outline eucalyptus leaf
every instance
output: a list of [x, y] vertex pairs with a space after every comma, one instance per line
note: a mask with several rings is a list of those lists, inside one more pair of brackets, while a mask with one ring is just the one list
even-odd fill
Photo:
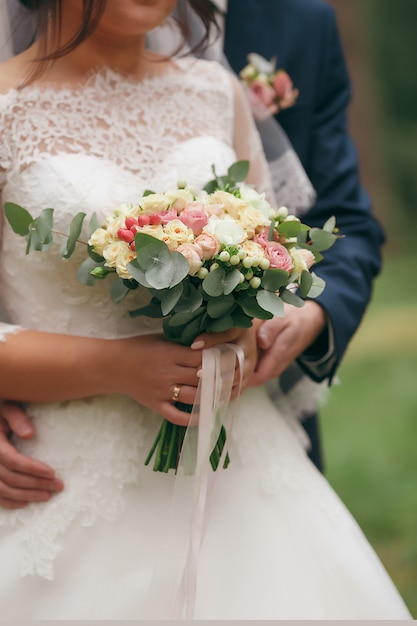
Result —
[[301, 231], [301, 223], [297, 220], [291, 220], [283, 222], [277, 226], [278, 233], [286, 238], [294, 237], [298, 237]]
[[189, 311], [193, 311], [200, 307], [202, 303], [203, 299], [201, 289], [196, 288], [196, 287], [188, 282], [184, 281], [182, 283], [183, 289], [183, 293], [182, 297], [176, 305], [175, 308], [175, 312]]
[[53, 217], [54, 211], [53, 207], [42, 210], [38, 217], [33, 222], [29, 228], [32, 234], [31, 247], [37, 250], [43, 250], [51, 244], [52, 240]]
[[291, 291], [287, 289], [284, 290], [284, 291], [280, 293], [280, 296], [285, 303], [301, 308], [305, 303], [305, 301], [296, 294]]
[[327, 231], [332, 233], [334, 231], [336, 224], [336, 220], [335, 216], [331, 216], [333, 217], [328, 218], [323, 227], [322, 227], [324, 231]]
[[89, 223], [89, 231], [90, 235], [96, 230], [99, 228], [101, 228], [101, 225], [95, 212], [92, 213]]
[[282, 287], [288, 283], [289, 273], [283, 270], [272, 268], [274, 269], [269, 269], [264, 272], [261, 283], [263, 288], [269, 291], [274, 292], [278, 291]]
[[104, 262], [104, 257], [103, 257], [95, 252], [94, 251], [92, 246], [88, 245], [88, 247], [87, 249], [89, 257], [97, 263], [101, 263]]
[[21, 206], [11, 202], [6, 202], [4, 206], [5, 215], [11, 227], [15, 233], [22, 236], [26, 236], [29, 232], [29, 228], [30, 224], [34, 221], [34, 219], [27, 210], [22, 207]]
[[165, 289], [161, 295], [160, 299], [161, 305], [161, 309], [164, 316], [169, 314], [173, 310], [180, 299], [183, 293], [183, 287], [181, 283], [169, 289]]
[[218, 267], [207, 275], [202, 282], [202, 287], [205, 292], [209, 295], [213, 297], [218, 297], [223, 295], [223, 284], [226, 277], [226, 270], [222, 267]]
[[70, 258], [74, 251], [77, 242], [81, 232], [84, 220], [86, 214], [82, 212], [78, 212], [74, 217], [71, 222], [70, 227], [70, 233], [66, 243], [65, 249], [62, 255], [65, 258]]
[[144, 316], [157, 319], [163, 317], [161, 309], [160, 302], [154, 299], [152, 299], [150, 303], [144, 306], [134, 310], [130, 311], [129, 312], [130, 317], [135, 318], [140, 316]]
[[200, 317], [204, 312], [204, 307], [200, 307], [200, 308], [194, 311], [177, 313], [173, 314], [169, 319], [168, 326], [173, 327], [177, 327], [184, 326], [190, 323], [194, 319]]
[[313, 283], [313, 279], [312, 276], [309, 271], [305, 270], [303, 270], [301, 274], [300, 281], [300, 294], [302, 298], [306, 298], [308, 295], [310, 290]]
[[327, 250], [333, 245], [337, 238], [333, 233], [321, 229], [315, 228], [310, 229], [310, 237], [313, 243], [314, 248], [321, 252]]
[[[232, 312], [233, 327], [244, 328], [249, 328], [252, 326], [253, 322], [252, 323], [253, 318], [251, 316], [247, 315], [238, 307]], [[273, 315], [270, 315], [269, 319]]]
[[260, 306], [267, 311], [278, 317], [284, 317], [284, 304], [281, 298], [273, 292], [264, 290], [261, 290], [257, 292], [256, 298]]
[[186, 325], [181, 334], [181, 343], [188, 346], [192, 344], [196, 337], [201, 334], [200, 323], [200, 319], [196, 317], [193, 321]]
[[97, 279], [90, 273], [94, 268], [103, 266], [99, 264], [89, 257], [87, 257], [81, 264], [78, 269], [77, 274], [77, 279], [83, 284], [91, 286], [95, 284]]
[[116, 303], [118, 303], [122, 301], [130, 291], [129, 287], [125, 284], [122, 278], [118, 276], [112, 283], [110, 287], [110, 292], [112, 300]]
[[232, 315], [228, 314], [218, 319], [213, 319], [208, 323], [207, 327], [207, 331], [212, 332], [222, 332], [234, 327], [234, 323]]
[[127, 268], [132, 277], [140, 284], [147, 288], [153, 287], [149, 283], [146, 278], [145, 272], [138, 266], [137, 259], [135, 259], [127, 264]]
[[244, 313], [252, 318], [264, 319], [265, 320], [270, 319], [274, 316], [268, 311], [265, 311], [258, 303], [256, 297], [249, 297], [245, 294], [241, 294], [237, 299], [237, 303], [241, 308], [244, 312]]
[[235, 182], [241, 182], [245, 180], [248, 174], [249, 170], [250, 164], [248, 160], [242, 160], [234, 163], [229, 167], [228, 171], [228, 175], [231, 180]]
[[228, 294], [208, 301], [207, 306], [207, 312], [210, 318], [220, 318], [225, 315], [231, 312], [235, 304], [235, 298], [232, 294]]
[[312, 273], [312, 284], [310, 289], [307, 295], [308, 295], [309, 298], [315, 298], [319, 296], [323, 291], [325, 288], [326, 283], [325, 282], [322, 278], [318, 276], [314, 273]]
[[223, 282], [223, 293], [226, 295], [230, 295], [240, 282], [241, 278], [241, 273], [236, 268], [230, 272], [227, 272], [226, 276]]

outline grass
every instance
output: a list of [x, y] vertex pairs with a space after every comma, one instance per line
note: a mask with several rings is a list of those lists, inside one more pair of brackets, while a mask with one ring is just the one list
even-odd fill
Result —
[[394, 259], [387, 261], [383, 272], [377, 281], [373, 300], [365, 318], [347, 353], [339, 372], [339, 383], [332, 388], [328, 401], [322, 410], [322, 427], [327, 477], [357, 520], [393, 579], [413, 615], [417, 616], [417, 342], [417, 293], [414, 286], [413, 268], [417, 269], [416, 260], [412, 258]]

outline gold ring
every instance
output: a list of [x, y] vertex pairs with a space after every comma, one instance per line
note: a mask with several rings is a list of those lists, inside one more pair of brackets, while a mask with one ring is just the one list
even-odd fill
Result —
[[172, 396], [171, 398], [173, 402], [177, 402], [179, 398], [179, 395], [181, 388], [180, 386], [174, 386]]

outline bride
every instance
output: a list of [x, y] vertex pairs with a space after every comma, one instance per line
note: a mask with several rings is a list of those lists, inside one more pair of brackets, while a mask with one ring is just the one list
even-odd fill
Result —
[[[143, 463], [163, 417], [185, 426], [188, 416], [176, 408], [173, 398], [189, 404], [195, 401], [203, 354], [215, 344], [235, 341], [244, 353], [243, 387], [247, 387], [256, 360], [255, 329], [210, 335], [189, 348], [164, 341], [158, 319], [130, 319], [126, 311], [141, 304], [142, 292], [133, 292], [130, 301], [114, 304], [104, 283], [88, 288], [75, 278], [80, 257], [62, 261], [57, 243], [46, 253], [25, 255], [24, 246], [1, 216], [0, 297], [12, 322], [0, 324], [0, 396], [27, 403], [38, 433], [34, 441], [19, 442], [22, 451], [56, 468], [67, 488], [50, 501], [0, 513], [0, 597], [3, 620], [39, 619], [412, 619], [395, 588], [348, 511], [308, 459], [303, 446], [287, 419], [272, 405], [264, 388], [246, 388], [237, 403], [239, 372], [236, 368], [232, 397], [236, 415], [230, 435], [230, 467], [206, 475], [207, 489], [193, 477], [155, 472]], [[66, 228], [75, 212], [96, 213], [102, 219], [117, 205], [138, 199], [146, 189], [171, 189], [182, 178], [197, 189], [210, 178], [212, 163], [220, 173], [239, 158], [251, 161], [248, 181], [272, 198], [268, 169], [252, 119], [237, 81], [217, 63], [185, 57], [173, 61], [145, 50], [145, 36], [172, 13], [176, 0], [39, 0], [36, 4], [39, 30], [37, 40], [28, 50], [0, 65], [0, 187], [3, 202], [17, 202], [35, 215], [46, 207], [55, 207], [57, 227]], [[208, 28], [215, 20], [212, 4], [204, 0], [189, 0]]]

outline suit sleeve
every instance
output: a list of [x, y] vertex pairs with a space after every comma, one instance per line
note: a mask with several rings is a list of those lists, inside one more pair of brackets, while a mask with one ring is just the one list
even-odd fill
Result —
[[[324, 30], [322, 40], [321, 59], [306, 168], [317, 194], [317, 204], [302, 218], [308, 225], [320, 227], [333, 214], [342, 237], [325, 253], [325, 258], [314, 271], [326, 281], [326, 287], [323, 293], [317, 300], [326, 311], [330, 328], [329, 334], [320, 338], [298, 361], [311, 377], [319, 381], [332, 376], [340, 363], [349, 342], [359, 325], [371, 297], [373, 280], [381, 268], [381, 247], [384, 241], [384, 232], [372, 212], [370, 200], [359, 179], [357, 152], [348, 131], [347, 112], [351, 95], [351, 87], [333, 10], [326, 5]], [[334, 347], [326, 346], [328, 337], [334, 341]], [[310, 367], [315, 361], [320, 367]]]

